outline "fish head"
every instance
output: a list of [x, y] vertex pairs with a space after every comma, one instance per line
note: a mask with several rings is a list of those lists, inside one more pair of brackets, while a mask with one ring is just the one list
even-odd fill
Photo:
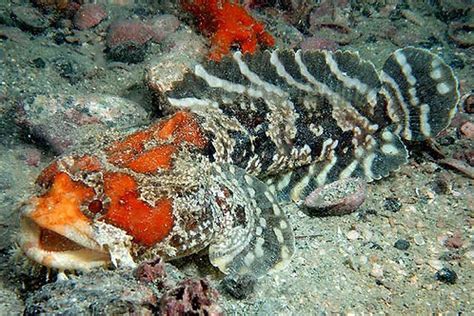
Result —
[[132, 262], [135, 254], [169, 241], [176, 225], [176, 200], [188, 194], [194, 194], [199, 181], [197, 174], [204, 172], [195, 162], [196, 151], [203, 151], [207, 143], [192, 115], [186, 112], [179, 112], [146, 129], [127, 135], [112, 143], [98, 148], [92, 153], [73, 154], [60, 157], [43, 170], [37, 179], [37, 194], [28, 200], [21, 212], [21, 227], [19, 235], [19, 245], [28, 258], [46, 267], [64, 270], [87, 270], [117, 262]]

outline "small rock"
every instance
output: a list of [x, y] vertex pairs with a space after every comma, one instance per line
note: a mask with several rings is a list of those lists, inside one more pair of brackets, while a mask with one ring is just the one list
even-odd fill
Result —
[[143, 262], [136, 268], [135, 273], [135, 277], [140, 281], [148, 283], [154, 283], [159, 289], [163, 289], [165, 287], [166, 273], [164, 261], [158, 256], [156, 259], [148, 260]]
[[444, 283], [449, 284], [455, 284], [457, 280], [457, 275], [455, 271], [451, 269], [447, 268], [443, 268], [438, 271], [437, 271], [435, 275], [435, 279]]
[[160, 315], [165, 315], [169, 316], [174, 315], [223, 315], [222, 308], [217, 304], [218, 296], [218, 292], [210, 286], [209, 282], [203, 279], [198, 280], [188, 279], [181, 282], [173, 289], [169, 291], [161, 298], [160, 309]]
[[473, 95], [472, 93], [465, 97], [463, 105], [464, 105], [463, 107], [465, 112], [470, 114], [474, 113], [474, 93]]
[[371, 269], [370, 275], [378, 279], [379, 279], [383, 278], [384, 274], [383, 271], [383, 267], [380, 265], [376, 263], [374, 265], [373, 263], [372, 271]]
[[414, 236], [414, 241], [416, 245], [421, 246], [425, 244], [425, 241], [422, 235], [421, 234], [417, 234], [415, 235]]
[[162, 41], [177, 30], [181, 23], [178, 18], [173, 15], [168, 14], [164, 14], [156, 17], [152, 20], [151, 25], [153, 32], [153, 41], [158, 43]]
[[108, 128], [127, 128], [148, 123], [148, 116], [144, 109], [133, 102], [117, 97], [95, 94], [80, 96], [68, 96], [59, 94], [57, 95], [41, 95], [23, 100], [20, 105], [17, 122], [21, 126], [27, 128], [35, 139], [42, 141], [58, 154], [65, 152], [72, 145], [77, 145], [90, 136], [99, 133]]
[[181, 30], [172, 34], [163, 41], [162, 45], [165, 53], [159, 56], [147, 65], [145, 73], [145, 80], [149, 88], [162, 98], [166, 92], [172, 89], [175, 84], [183, 79], [186, 73], [196, 65], [207, 52], [206, 46], [203, 38], [194, 33], [185, 30]]
[[444, 243], [445, 246], [450, 249], [458, 249], [462, 247], [463, 245], [463, 241], [461, 237], [461, 233], [458, 231], [456, 231], [453, 236], [447, 238], [445, 242]]
[[350, 230], [350, 231], [346, 233], [346, 236], [348, 240], [355, 240], [359, 238], [360, 237], [360, 233], [358, 231], [354, 230]]
[[237, 276], [229, 276], [231, 275], [225, 277], [221, 283], [223, 289], [233, 297], [237, 299], [244, 299], [249, 297], [254, 291], [256, 283], [256, 280], [250, 276], [245, 276], [241, 277]]
[[472, 140], [473, 138], [474, 140], [474, 123], [470, 122], [466, 122], [460, 126], [460, 133], [465, 137]]
[[410, 246], [410, 245], [409, 241], [403, 239], [399, 239], [394, 243], [394, 247], [400, 250], [408, 250]]
[[143, 283], [137, 282], [133, 277], [133, 273], [128, 270], [117, 270], [113, 271], [101, 270], [96, 270], [85, 274], [80, 277], [76, 277], [58, 282], [49, 283], [45, 285], [39, 290], [33, 293], [29, 292], [25, 304], [25, 315], [49, 314], [58, 315], [121, 315], [125, 314], [144, 315], [151, 315], [157, 304], [157, 299], [152, 288]]
[[440, 194], [447, 194], [451, 192], [451, 185], [453, 181], [452, 176], [447, 172], [442, 172], [442, 173], [438, 175], [432, 183], [432, 188], [435, 193]]
[[367, 192], [367, 187], [366, 183], [363, 179], [355, 178], [349, 178], [336, 181], [318, 188], [312, 192], [305, 198], [303, 210], [309, 215], [314, 216], [323, 216], [342, 215], [350, 213], [356, 210], [365, 200]]
[[90, 4], [83, 4], [75, 14], [73, 22], [75, 27], [80, 30], [83, 30], [91, 28], [99, 24], [103, 20], [107, 17], [107, 13], [101, 5], [89, 3]]
[[390, 197], [392, 198], [386, 198], [383, 205], [384, 209], [385, 209], [388, 211], [394, 212], [394, 213], [399, 211], [401, 209], [402, 205], [398, 198], [394, 198]]
[[41, 12], [36, 9], [31, 7], [17, 6], [18, 7], [13, 7], [11, 11], [12, 17], [17, 23], [20, 28], [26, 31], [33, 33], [40, 33], [50, 26], [50, 22]]
[[36, 68], [42, 69], [45, 68], [46, 64], [46, 62], [40, 57], [33, 59], [32, 62]]
[[429, 266], [436, 270], [439, 270], [443, 268], [443, 264], [440, 260], [434, 259], [428, 261]]
[[143, 22], [136, 20], [130, 21], [124, 20], [126, 21], [116, 21], [109, 28], [106, 39], [106, 44], [108, 48], [108, 55], [112, 60], [131, 63], [135, 63], [142, 62], [146, 54], [146, 43], [153, 38], [154, 34], [152, 27]]
[[449, 252], [444, 252], [444, 253], [440, 255], [439, 259], [445, 261], [450, 261], [461, 260], [462, 257], [459, 251], [447, 251]]

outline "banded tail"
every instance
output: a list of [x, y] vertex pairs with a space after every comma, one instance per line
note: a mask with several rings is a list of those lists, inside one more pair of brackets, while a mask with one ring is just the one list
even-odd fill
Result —
[[459, 100], [458, 82], [450, 67], [443, 62], [439, 57], [426, 50], [409, 47], [395, 51], [386, 61], [380, 76], [384, 86], [384, 91], [390, 95], [387, 110], [388, 114], [393, 121], [398, 124], [398, 130], [401, 136], [407, 140], [420, 141], [434, 137], [448, 126], [456, 111], [456, 106]]
[[170, 106], [187, 108], [200, 116], [202, 126], [212, 141], [215, 162], [231, 163], [268, 182], [282, 196], [299, 202], [317, 187], [342, 178], [361, 177], [371, 181], [387, 176], [407, 161], [408, 153], [401, 139], [418, 141], [433, 137], [449, 125], [459, 99], [458, 83], [451, 69], [437, 56], [424, 49], [408, 47], [394, 52], [387, 60], [381, 72], [377, 72], [372, 63], [362, 60], [357, 53], [345, 52], [312, 51], [308, 52], [276, 51], [245, 55], [238, 52], [218, 63], [212, 62], [197, 66], [167, 94]]

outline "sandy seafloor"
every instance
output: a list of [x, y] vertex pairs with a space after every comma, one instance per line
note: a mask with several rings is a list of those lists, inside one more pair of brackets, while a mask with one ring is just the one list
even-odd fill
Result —
[[[310, 218], [295, 209], [289, 215], [296, 237], [296, 253], [289, 267], [282, 272], [261, 279], [251, 297], [238, 301], [223, 293], [219, 302], [228, 314], [301, 315], [334, 313], [361, 314], [373, 313], [380, 314], [474, 313], [474, 249], [473, 245], [474, 201], [472, 179], [440, 164], [431, 155], [416, 153], [408, 163], [388, 178], [370, 184], [366, 203], [354, 213], [340, 217]], [[0, 7], [0, 111], [0, 315], [23, 314], [25, 299], [40, 285], [47, 282], [43, 275], [26, 277], [11, 259], [11, 250], [14, 246], [14, 235], [18, 228], [18, 208], [33, 194], [35, 177], [55, 157], [46, 144], [33, 141], [28, 132], [15, 121], [18, 103], [33, 95], [55, 93], [78, 95], [94, 92], [120, 96], [134, 100], [153, 116], [157, 115], [143, 80], [144, 69], [164, 48], [159, 44], [151, 44], [144, 62], [133, 64], [111, 62], [104, 55], [104, 35], [110, 20], [143, 11], [106, 4], [109, 17], [99, 27], [73, 33], [79, 40], [79, 44], [56, 44], [52, 38], [58, 28], [51, 27], [43, 33], [34, 35], [11, 25], [8, 18], [11, 7], [21, 3], [2, 1]], [[363, 58], [372, 61], [379, 68], [390, 52], [404, 45], [424, 46], [441, 55], [453, 68], [461, 84], [461, 93], [465, 95], [473, 90], [473, 46], [457, 45], [447, 36], [450, 20], [473, 24], [472, 10], [461, 17], [440, 18], [441, 5], [419, 5], [409, 0], [397, 18], [385, 16], [378, 1], [374, 1], [373, 13], [368, 16], [352, 12], [352, 40], [339, 48], [358, 51]], [[472, 139], [460, 134], [456, 125], [442, 136], [442, 149], [449, 157], [461, 151], [473, 152]], [[51, 61], [58, 57], [79, 61], [89, 71], [75, 83], [61, 76]], [[206, 275], [206, 257], [179, 265], [179, 269], [188, 277]], [[450, 284], [437, 280], [434, 274], [444, 266], [457, 274], [456, 283]], [[408, 241], [411, 246], [406, 250], [398, 250], [393, 244], [400, 239]], [[206, 276], [218, 288], [219, 276], [214, 271]], [[40, 56], [45, 62], [45, 68], [39, 68], [32, 61]], [[386, 201], [398, 201], [401, 207], [389, 208]], [[463, 119], [473, 121], [472, 115], [464, 114]], [[185, 29], [190, 20], [185, 20], [180, 27]], [[269, 25], [273, 22], [273, 16], [267, 14]], [[285, 46], [285, 41], [279, 38], [278, 45]], [[467, 42], [473, 43], [466, 32]]]

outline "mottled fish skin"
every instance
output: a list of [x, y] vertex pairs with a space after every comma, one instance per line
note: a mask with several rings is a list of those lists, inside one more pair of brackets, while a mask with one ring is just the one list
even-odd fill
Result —
[[161, 119], [151, 126], [102, 145], [89, 151], [77, 152], [58, 158], [38, 178], [39, 192], [22, 211], [22, 230], [19, 243], [26, 255], [39, 263], [52, 268], [85, 270], [110, 263], [133, 262], [159, 255], [167, 259], [179, 258], [208, 248], [210, 262], [226, 274], [248, 275], [257, 278], [285, 266], [294, 254], [294, 235], [286, 214], [286, 208], [298, 205], [317, 187], [343, 178], [358, 177], [371, 181], [387, 176], [407, 161], [408, 153], [403, 141], [421, 141], [435, 136], [449, 125], [459, 99], [458, 84], [451, 69], [438, 57], [426, 50], [409, 47], [395, 51], [387, 60], [381, 72], [352, 52], [314, 51], [310, 52], [270, 51], [245, 56], [238, 52], [218, 63], [199, 64], [169, 91], [165, 93], [168, 109], [173, 115]]
[[231, 163], [264, 180], [279, 197], [299, 203], [316, 188], [330, 182], [349, 177], [361, 177], [369, 181], [380, 179], [407, 162], [408, 153], [402, 139], [409, 141], [421, 141], [435, 136], [449, 125], [459, 99], [458, 83], [451, 69], [439, 57], [424, 49], [408, 47], [396, 51], [390, 55], [381, 71], [377, 72], [372, 63], [362, 60], [357, 53], [342, 51], [331, 52], [327, 51], [268, 51], [245, 56], [238, 52], [218, 63], [199, 64], [167, 94], [169, 106], [188, 109], [200, 116], [201, 124], [212, 141], [215, 161]]

